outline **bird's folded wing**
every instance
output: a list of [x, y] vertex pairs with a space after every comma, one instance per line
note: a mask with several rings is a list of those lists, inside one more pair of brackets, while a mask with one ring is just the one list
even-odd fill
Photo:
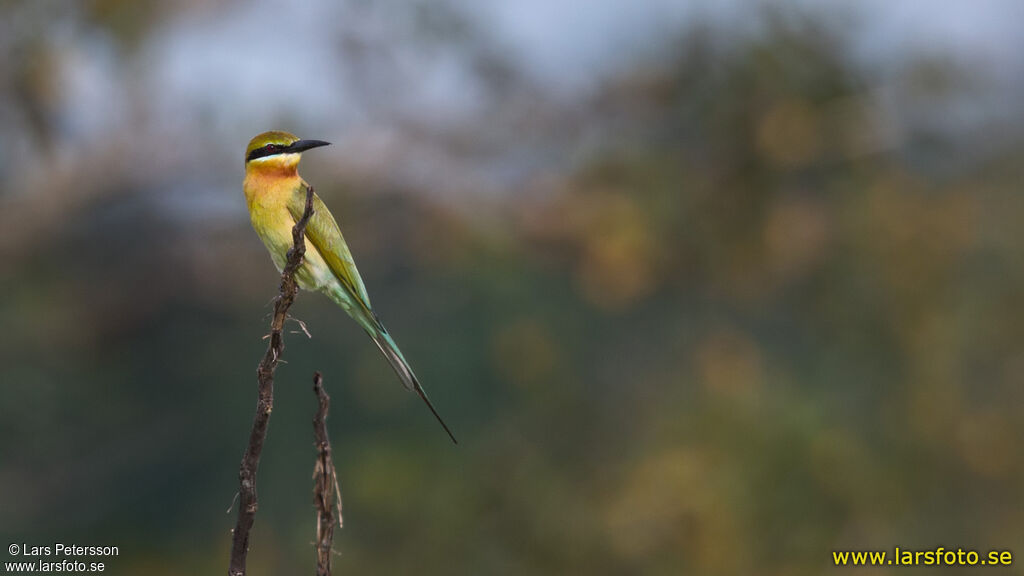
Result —
[[[314, 212], [307, 225], [305, 232], [306, 236], [317, 249], [335, 276], [350, 295], [355, 299], [359, 300], [358, 304], [366, 310], [370, 311], [370, 303], [368, 295], [346, 242], [337, 223], [321, 199], [314, 194]], [[305, 210], [306, 186], [300, 186], [288, 201], [288, 210], [296, 221], [301, 218]]]

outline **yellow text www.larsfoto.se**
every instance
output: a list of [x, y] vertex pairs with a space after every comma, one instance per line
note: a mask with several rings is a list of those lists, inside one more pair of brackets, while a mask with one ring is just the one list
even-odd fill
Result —
[[834, 566], [1007, 566], [1012, 565], [1013, 558], [1010, 550], [992, 550], [986, 553], [980, 553], [974, 550], [936, 548], [931, 550], [908, 550], [896, 546], [890, 555], [890, 551], [832, 551]]

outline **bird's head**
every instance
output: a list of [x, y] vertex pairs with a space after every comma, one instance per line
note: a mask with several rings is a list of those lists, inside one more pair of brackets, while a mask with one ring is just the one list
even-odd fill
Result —
[[303, 140], [292, 134], [281, 131], [269, 131], [256, 136], [249, 142], [245, 155], [245, 162], [247, 170], [254, 168], [277, 170], [295, 170], [302, 152], [314, 148], [329, 145], [330, 143], [318, 140]]

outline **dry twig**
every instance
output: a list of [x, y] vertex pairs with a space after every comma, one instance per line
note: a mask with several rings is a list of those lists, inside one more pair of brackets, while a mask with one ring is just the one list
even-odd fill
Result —
[[[318, 409], [313, 420], [314, 434], [318, 455], [314, 470], [314, 496], [317, 512], [317, 541], [316, 545], [317, 567], [317, 576], [331, 576], [331, 558], [333, 535], [336, 520], [338, 528], [342, 526], [342, 502], [336, 472], [332, 459], [331, 448], [327, 432], [326, 423], [330, 399], [323, 387], [321, 373], [317, 371], [314, 375], [314, 390], [319, 402]], [[335, 520], [335, 510], [338, 514]]]
[[258, 506], [256, 488], [256, 475], [271, 413], [273, 408], [273, 376], [284, 348], [282, 333], [288, 310], [296, 298], [298, 287], [295, 276], [305, 254], [305, 228], [313, 213], [313, 189], [309, 186], [303, 215], [293, 228], [293, 247], [289, 250], [285, 267], [282, 271], [279, 294], [275, 300], [269, 344], [265, 354], [258, 366], [258, 402], [248, 445], [242, 460], [239, 473], [240, 489], [240, 501], [238, 519], [234, 530], [228, 576], [244, 576], [246, 572], [246, 561], [249, 548], [249, 536]]

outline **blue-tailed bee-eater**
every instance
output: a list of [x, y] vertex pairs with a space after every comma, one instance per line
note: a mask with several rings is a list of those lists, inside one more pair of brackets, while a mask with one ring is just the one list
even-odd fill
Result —
[[[314, 196], [314, 212], [305, 229], [306, 250], [304, 259], [296, 274], [296, 280], [302, 289], [324, 293], [343, 309], [368, 333], [406, 387], [420, 396], [454, 442], [455, 438], [430, 401], [419, 381], [393, 339], [372, 309], [366, 289], [341, 231], [334, 217], [319, 197]], [[246, 150], [244, 190], [253, 227], [269, 251], [272, 259], [279, 271], [285, 266], [288, 251], [293, 245], [292, 229], [304, 212], [309, 185], [299, 176], [297, 168], [302, 152], [330, 144], [319, 140], [304, 140], [286, 132], [269, 131], [252, 138]]]

